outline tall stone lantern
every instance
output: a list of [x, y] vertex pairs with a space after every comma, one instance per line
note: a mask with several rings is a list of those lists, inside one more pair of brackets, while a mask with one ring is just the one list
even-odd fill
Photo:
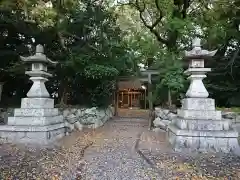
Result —
[[22, 98], [21, 103], [21, 108], [14, 109], [14, 117], [9, 117], [8, 120], [7, 125], [0, 126], [0, 137], [5, 138], [9, 142], [19, 143], [42, 144], [46, 144], [51, 143], [57, 139], [63, 137], [65, 134], [65, 127], [63, 119], [63, 116], [59, 114], [59, 110], [56, 108], [54, 108], [54, 99], [50, 98], [50, 96], [46, 88], [44, 83], [48, 80], [47, 78], [53, 76], [47, 72], [47, 65], [54, 65], [57, 63], [52, 61], [44, 55], [44, 50], [42, 45], [37, 45], [35, 55], [27, 57], [21, 57], [21, 60], [30, 65], [31, 67], [30, 71], [26, 71], [26, 74], [30, 76], [30, 80], [33, 81], [33, 85], [27, 94], [27, 98]]
[[189, 62], [189, 68], [184, 72], [189, 74], [189, 79], [191, 80], [190, 85], [187, 91], [186, 96], [182, 101], [182, 107], [177, 112], [177, 118], [173, 119], [171, 125], [169, 126], [168, 133], [169, 142], [173, 145], [174, 150], [179, 151], [199, 151], [203, 152], [212, 151], [217, 152], [221, 151], [227, 153], [232, 151], [238, 148], [238, 133], [232, 128], [232, 124], [230, 120], [226, 119], [222, 119], [221, 111], [215, 111], [215, 99], [208, 98], [209, 94], [204, 85], [202, 80], [206, 77], [205, 73], [212, 70], [204, 67], [204, 60], [214, 56], [217, 50], [213, 51], [204, 50], [201, 48], [200, 39], [195, 37], [192, 44], [194, 48], [190, 51], [185, 51], [186, 58]]

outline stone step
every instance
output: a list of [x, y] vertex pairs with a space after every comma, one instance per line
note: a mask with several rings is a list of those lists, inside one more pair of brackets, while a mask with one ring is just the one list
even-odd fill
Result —
[[23, 143], [38, 144], [42, 145], [51, 143], [55, 142], [55, 140], [62, 138], [65, 134], [65, 130], [64, 123], [61, 123], [52, 125], [44, 126], [14, 126], [6, 125], [0, 126], [0, 137], [4, 139], [8, 142], [15, 143]]
[[59, 115], [58, 116], [48, 117], [39, 117], [35, 116], [29, 117], [30, 116], [25, 117], [21, 116], [17, 117], [8, 117], [8, 125], [9, 125], [18, 126], [16, 125], [25, 126], [23, 125], [29, 126], [27, 125], [36, 126], [42, 126], [54, 124], [63, 123], [63, 116]]
[[222, 130], [183, 130], [176, 127], [176, 126], [171, 125], [169, 126], [168, 127], [168, 132], [172, 133], [178, 136], [193, 137], [203, 137], [226, 138], [237, 138], [239, 133], [232, 129], [224, 131]]
[[173, 122], [179, 129], [186, 130], [221, 130], [227, 130], [231, 129], [232, 121], [228, 119], [216, 120], [190, 120], [178, 118], [176, 119], [174, 119]]
[[137, 109], [119, 109], [118, 108], [117, 113], [119, 117], [130, 118], [143, 118], [148, 119], [149, 117], [149, 110]]
[[170, 126], [168, 131], [168, 135], [169, 141], [175, 151], [186, 152], [190, 151], [207, 152], [211, 151], [218, 152], [223, 152], [228, 153], [235, 150], [235, 149], [239, 147], [238, 142], [238, 134], [237, 132], [233, 130], [223, 131], [200, 131], [182, 130], [172, 126]]
[[210, 111], [208, 110], [214, 111], [215, 109], [215, 100], [210, 98], [186, 98], [182, 100], [182, 109], [189, 110], [206, 110]]
[[0, 131], [5, 132], [9, 132], [13, 131], [18, 132], [33, 132], [48, 131], [58, 129], [65, 128], [65, 127], [64, 123], [60, 123], [56, 124], [42, 126], [36, 125], [35, 126], [33, 125], [16, 125], [18, 126], [14, 125], [1, 125], [0, 127]]
[[54, 99], [48, 98], [22, 98], [21, 103], [21, 108], [44, 108], [42, 107], [47, 108], [54, 108]]
[[49, 117], [54, 116], [58, 116], [59, 114], [59, 110], [56, 108], [49, 108], [45, 109], [31, 108], [33, 109], [25, 108], [17, 108], [15, 109], [14, 110], [14, 116], [16, 117], [20, 116], [18, 117], [42, 117], [46, 116]]
[[221, 111], [205, 110], [206, 111], [202, 110], [191, 110], [179, 109], [178, 108], [177, 113], [180, 118], [186, 119], [190, 119], [197, 120], [195, 119], [211, 120], [221, 120], [222, 118]]
[[148, 123], [149, 120], [148, 119], [144, 119], [140, 118], [142, 119], [138, 118], [116, 118], [112, 120], [112, 122], [117, 123], [129, 123], [127, 122], [132, 123]]

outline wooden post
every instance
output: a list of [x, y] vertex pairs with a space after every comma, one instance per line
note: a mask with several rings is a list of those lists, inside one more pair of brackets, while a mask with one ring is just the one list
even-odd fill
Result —
[[115, 101], [114, 108], [115, 110], [114, 115], [117, 116], [118, 116], [118, 106], [119, 102], [118, 104], [119, 99], [118, 94], [118, 80], [116, 81], [115, 92], [115, 99], [114, 97]]
[[147, 104], [145, 103], [147, 103], [146, 99], [147, 101], [146, 96], [146, 87], [144, 90], [144, 97], [145, 105], [145, 109], [147, 109]]
[[149, 109], [152, 110], [153, 110], [152, 95], [152, 87], [151, 74], [148, 74], [148, 91], [149, 105]]
[[123, 103], [123, 90], [122, 92], [122, 105]]
[[149, 122], [149, 131], [151, 129], [152, 123], [153, 108], [152, 95], [152, 87], [151, 74], [148, 74], [148, 92], [149, 106], [149, 112], [150, 110], [149, 115], [150, 115]]

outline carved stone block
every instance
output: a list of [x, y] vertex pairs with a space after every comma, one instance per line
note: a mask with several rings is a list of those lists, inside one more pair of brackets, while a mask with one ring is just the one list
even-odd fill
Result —
[[59, 115], [60, 116], [46, 117], [41, 117], [36, 116], [30, 117], [29, 116], [23, 117], [25, 116], [19, 117], [21, 116], [15, 117], [9, 117], [8, 120], [8, 125], [27, 125], [35, 126], [37, 125], [42, 126], [54, 124], [61, 123], [63, 123], [63, 116]]
[[182, 109], [189, 110], [207, 110], [214, 111], [215, 109], [215, 100], [210, 98], [186, 98], [182, 100]]
[[59, 114], [59, 110], [56, 108], [43, 109], [33, 108], [32, 109], [26, 108], [17, 108], [15, 109], [14, 110], [14, 116], [16, 117], [20, 116], [29, 117], [41, 117], [45, 116], [47, 117], [58, 116]]
[[53, 108], [54, 106], [54, 99], [48, 98], [22, 98], [21, 103], [21, 108], [39, 108], [43, 109], [42, 108], [46, 109], [49, 108]]
[[175, 120], [175, 124], [174, 125], [180, 129], [185, 130], [200, 130], [213, 131], [227, 130], [231, 129], [231, 124], [232, 124], [230, 120], [193, 120], [181, 119], [179, 118]]
[[178, 116], [184, 119], [191, 119], [195, 120], [193, 119], [208, 120], [222, 120], [220, 119], [222, 118], [221, 111], [210, 111], [204, 110], [206, 111], [202, 110], [191, 110], [179, 109], [177, 112]]
[[174, 151], [194, 151], [207, 152], [211, 151], [216, 152], [221, 152], [228, 153], [238, 148], [238, 132], [234, 131], [235, 130], [223, 131], [196, 131], [182, 130], [178, 129], [173, 126], [170, 126], [168, 132], [169, 141], [173, 147]]

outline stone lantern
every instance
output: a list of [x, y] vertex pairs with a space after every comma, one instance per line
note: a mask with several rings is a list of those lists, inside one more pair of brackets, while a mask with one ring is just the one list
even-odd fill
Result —
[[205, 77], [206, 79], [206, 73], [211, 71], [211, 69], [209, 68], [204, 68], [204, 59], [214, 56], [217, 51], [218, 50], [212, 51], [202, 50], [201, 47], [201, 43], [200, 45], [201, 40], [199, 38], [195, 38], [193, 41], [192, 46], [193, 44], [193, 49], [190, 51], [185, 51], [185, 56], [188, 61], [189, 59], [189, 66], [188, 70], [185, 71], [185, 73], [190, 75], [189, 78], [191, 81], [190, 85], [186, 94], [187, 97], [192, 98], [206, 98], [210, 95], [209, 94], [204, 85], [202, 81]]
[[50, 96], [45, 86], [45, 82], [49, 79], [46, 78], [53, 76], [49, 73], [47, 73], [47, 66], [50, 65], [54, 65], [58, 63], [56, 62], [54, 62], [47, 58], [45, 54], [44, 55], [44, 50], [42, 45], [37, 45], [35, 55], [28, 57], [20, 57], [22, 61], [26, 63], [31, 65], [31, 70], [26, 72], [25, 74], [29, 75], [31, 80], [33, 81], [33, 84], [31, 88], [27, 94], [27, 97], [50, 97]]
[[65, 134], [65, 126], [63, 118], [58, 109], [54, 107], [54, 99], [50, 98], [50, 96], [46, 88], [44, 83], [48, 80], [47, 78], [53, 76], [47, 72], [47, 65], [54, 65], [57, 63], [52, 61], [44, 55], [44, 50], [42, 45], [38, 45], [36, 48], [36, 52], [35, 55], [27, 57], [21, 57], [21, 60], [26, 63], [31, 65], [30, 71], [26, 71], [25, 73], [30, 76], [30, 80], [32, 80], [33, 84], [31, 88], [27, 94], [27, 98], [22, 98], [21, 103], [21, 108], [14, 109], [14, 117], [8, 117], [7, 125], [0, 126], [0, 137], [5, 138], [9, 142], [18, 143], [43, 144], [48, 144], [53, 142], [57, 139], [63, 137]]
[[238, 147], [238, 132], [233, 129], [231, 120], [225, 119], [222, 118], [221, 111], [215, 110], [215, 100], [211, 98], [208, 98], [209, 94], [206, 89], [202, 81], [206, 77], [205, 73], [212, 70], [209, 68], [204, 68], [204, 61], [210, 57], [214, 56], [217, 50], [213, 51], [202, 50], [201, 48], [200, 39], [195, 38], [193, 42], [193, 49], [190, 51], [185, 51], [185, 55], [189, 62], [189, 68], [184, 72], [190, 75], [189, 78], [191, 82], [186, 94], [186, 98], [182, 100], [182, 108], [177, 110], [177, 117], [173, 119], [171, 124], [168, 127], [168, 135], [169, 141], [173, 147], [174, 150], [187, 152], [188, 151], [195, 151], [206, 152], [210, 151], [219, 152], [223, 152], [228, 153], [237, 149]]

